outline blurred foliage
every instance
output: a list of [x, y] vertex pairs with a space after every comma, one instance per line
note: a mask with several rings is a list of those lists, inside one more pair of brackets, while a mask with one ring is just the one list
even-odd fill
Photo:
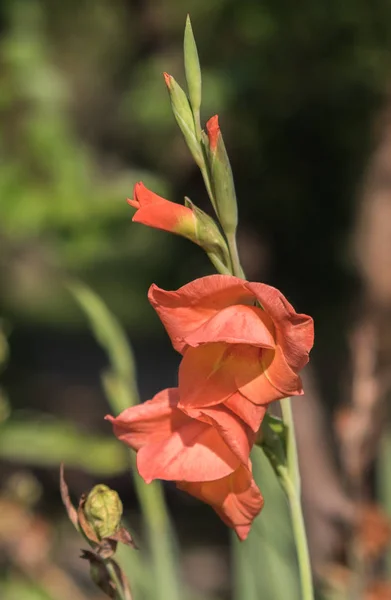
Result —
[[34, 414], [29, 417], [22, 418], [13, 416], [0, 426], [0, 458], [22, 464], [52, 467], [58, 467], [63, 460], [70, 467], [79, 468], [94, 475], [105, 476], [111, 476], [122, 473], [126, 470], [128, 463], [127, 453], [112, 437], [96, 435], [82, 431], [71, 422], [60, 421], [47, 415], [37, 418]]

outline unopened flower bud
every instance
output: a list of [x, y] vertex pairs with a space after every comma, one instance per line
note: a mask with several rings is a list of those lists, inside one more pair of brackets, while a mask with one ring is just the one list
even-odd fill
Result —
[[138, 210], [133, 217], [133, 221], [186, 237], [203, 248], [212, 259], [211, 253], [218, 258], [224, 264], [229, 264], [227, 245], [216, 222], [208, 215], [191, 202], [188, 198], [185, 198], [185, 206], [164, 199], [145, 187], [143, 183], [139, 181], [134, 188], [133, 199], [128, 200], [129, 204]]
[[172, 76], [166, 73], [164, 73], [165, 82], [169, 93], [172, 109], [176, 120], [181, 130], [187, 144], [198, 166], [204, 166], [204, 158], [200, 143], [198, 140], [192, 110], [187, 95]]
[[123, 509], [122, 503], [117, 492], [111, 489], [107, 486], [103, 484], [98, 484], [91, 490], [86, 499], [83, 509], [86, 520], [100, 540], [107, 538], [115, 534], [119, 530]]
[[235, 233], [238, 221], [237, 202], [232, 171], [230, 163], [218, 122], [218, 116], [214, 115], [206, 124], [209, 146], [209, 158], [212, 183], [215, 195], [216, 209], [219, 220], [226, 235], [230, 235]]
[[201, 72], [197, 48], [195, 40], [189, 15], [187, 15], [184, 39], [184, 59], [187, 85], [189, 93], [190, 103], [194, 114], [199, 115], [201, 103], [201, 90], [202, 86], [201, 79]]

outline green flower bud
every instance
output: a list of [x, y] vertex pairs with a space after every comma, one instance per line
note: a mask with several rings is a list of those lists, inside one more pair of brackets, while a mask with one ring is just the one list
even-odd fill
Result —
[[103, 484], [98, 484], [91, 490], [86, 499], [83, 509], [86, 520], [100, 540], [104, 539], [115, 534], [119, 530], [123, 509], [122, 503], [116, 491]]
[[196, 163], [201, 168], [204, 164], [204, 159], [200, 142], [198, 141], [192, 110], [187, 95], [172, 76], [166, 73], [164, 73], [165, 82], [169, 93], [172, 109], [176, 120], [179, 126]]
[[238, 219], [237, 201], [232, 171], [230, 163], [223, 139], [218, 122], [218, 116], [214, 115], [206, 124], [209, 146], [209, 157], [210, 169], [215, 197], [216, 211], [220, 222], [224, 231], [227, 236], [234, 235], [237, 227]]
[[189, 94], [190, 102], [194, 115], [199, 115], [201, 103], [201, 72], [197, 48], [193, 32], [189, 15], [188, 14], [186, 21], [184, 40], [184, 58], [186, 77]]

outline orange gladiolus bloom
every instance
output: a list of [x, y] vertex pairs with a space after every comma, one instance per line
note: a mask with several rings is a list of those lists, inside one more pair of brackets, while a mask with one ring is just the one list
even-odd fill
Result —
[[152, 227], [184, 236], [197, 243], [196, 218], [192, 210], [185, 206], [170, 201], [163, 198], [146, 188], [142, 182], [134, 184], [133, 199], [128, 199], [128, 203], [137, 210], [133, 217], [133, 221]]
[[211, 505], [226, 524], [235, 529], [239, 539], [245, 539], [249, 531], [252, 522], [263, 506], [263, 498], [253, 479], [249, 455], [255, 436], [249, 427], [229, 410], [222, 406], [207, 408], [198, 411], [197, 418], [190, 418], [178, 408], [179, 393], [176, 387], [159, 392], [152, 400], [125, 410], [116, 418], [109, 416], [105, 417], [113, 423], [114, 432], [118, 439], [137, 451], [137, 467], [140, 474], [147, 483], [155, 479], [171, 480], [176, 482], [178, 487]]
[[165, 291], [152, 284], [149, 293], [149, 299], [162, 321], [171, 339], [175, 349], [184, 355], [179, 370], [179, 386], [180, 400], [178, 406], [190, 416], [195, 416], [198, 409], [224, 404], [248, 424], [254, 431], [258, 429], [264, 413], [262, 409], [272, 401], [288, 396], [303, 394], [301, 379], [298, 374], [308, 361], [313, 342], [313, 322], [311, 317], [297, 313], [288, 301], [276, 288], [260, 283], [253, 283], [228, 275], [210, 275], [196, 280], [173, 292]]

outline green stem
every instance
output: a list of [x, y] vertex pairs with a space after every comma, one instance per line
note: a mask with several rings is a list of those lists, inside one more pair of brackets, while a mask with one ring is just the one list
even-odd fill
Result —
[[202, 131], [200, 114], [200, 110], [199, 109], [197, 110], [193, 110], [193, 116], [196, 133], [196, 136], [199, 143], [202, 144]]
[[230, 275], [231, 273], [231, 269], [224, 264], [222, 260], [217, 256], [213, 253], [212, 252], [207, 254], [210, 260], [215, 267], [218, 272], [222, 274]]
[[119, 578], [116, 571], [112, 561], [110, 559], [104, 562], [109, 576], [115, 587], [117, 600], [127, 600], [124, 592], [122, 583]]
[[288, 397], [282, 399], [280, 403], [283, 421], [288, 430], [287, 445], [287, 463], [289, 476], [295, 487], [297, 493], [300, 497], [301, 482], [300, 481], [300, 473], [298, 459], [295, 429], [291, 404], [291, 399]]
[[302, 600], [314, 600], [314, 594], [311, 565], [303, 513], [301, 504], [300, 477], [297, 449], [293, 418], [290, 398], [284, 398], [281, 402], [282, 415], [284, 423], [287, 428], [287, 467], [280, 470], [281, 481], [288, 499], [291, 513], [292, 526], [297, 554], [300, 575], [301, 589], [301, 596]]
[[234, 275], [240, 278], [245, 279], [245, 275], [240, 263], [236, 239], [236, 232], [232, 232], [234, 233], [226, 234], [226, 236], [229, 250], [232, 264], [232, 271]]
[[[218, 217], [216, 203], [212, 189], [209, 172], [206, 161], [205, 160], [204, 165], [200, 165], [200, 169], [204, 182], [208, 195], [214, 210]], [[205, 159], [205, 154], [204, 157]]]
[[292, 481], [288, 475], [282, 478], [282, 484], [288, 499], [291, 513], [292, 526], [296, 549], [300, 576], [301, 588], [301, 600], [314, 600], [314, 594], [311, 565], [304, 520], [300, 498]]

